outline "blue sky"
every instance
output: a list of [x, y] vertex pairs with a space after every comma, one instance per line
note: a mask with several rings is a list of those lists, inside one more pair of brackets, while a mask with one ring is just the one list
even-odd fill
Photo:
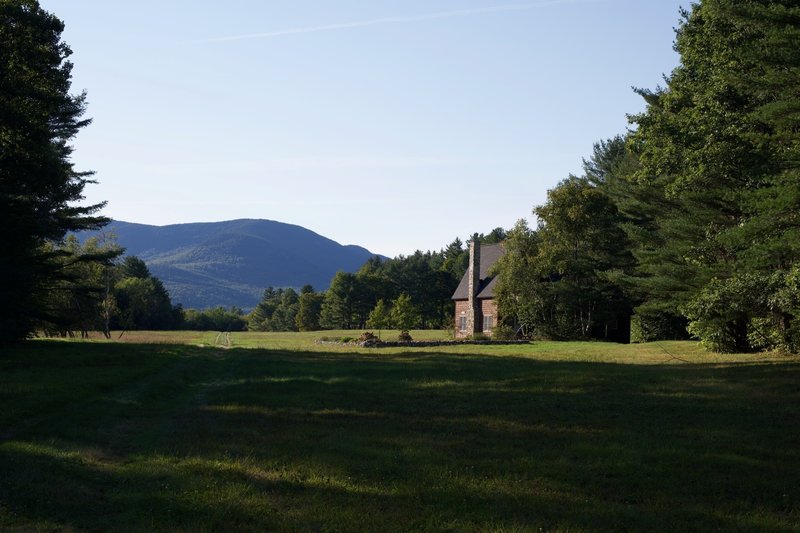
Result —
[[643, 103], [630, 87], [654, 88], [679, 62], [672, 45], [681, 6], [688, 7], [688, 0], [539, 0], [512, 2], [481, 0], [298, 0], [160, 1], [42, 0], [40, 4], [66, 22], [65, 40], [74, 50], [74, 91], [87, 90], [92, 125], [78, 135], [74, 159], [80, 169], [95, 169], [99, 183], [86, 188], [87, 202], [109, 201], [105, 214], [116, 219], [157, 225], [242, 218], [264, 218], [301, 225], [344, 244], [357, 244], [388, 256], [444, 247], [455, 238], [512, 225], [546, 199], [546, 191], [579, 168], [595, 142], [627, 130], [626, 114], [642, 111]]

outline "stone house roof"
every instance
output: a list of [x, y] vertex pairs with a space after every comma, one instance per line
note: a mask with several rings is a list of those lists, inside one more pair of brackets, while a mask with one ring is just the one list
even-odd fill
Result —
[[[488, 244], [480, 245], [480, 256], [479, 272], [480, 282], [476, 297], [479, 299], [491, 299], [495, 297], [495, 289], [497, 280], [496, 276], [489, 276], [490, 270], [504, 253], [503, 245], [501, 244]], [[469, 271], [467, 271], [462, 278], [452, 297], [453, 300], [468, 300], [469, 286]]]

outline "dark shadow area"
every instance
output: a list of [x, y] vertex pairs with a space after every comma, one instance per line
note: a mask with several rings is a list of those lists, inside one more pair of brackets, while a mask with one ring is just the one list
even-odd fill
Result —
[[220, 530], [244, 529], [427, 530], [538, 529], [788, 531], [800, 528], [797, 500], [800, 495], [800, 364], [629, 365], [540, 361], [524, 358], [442, 354], [434, 351], [374, 355], [237, 349], [217, 350], [183, 346], [38, 343], [0, 356], [0, 399], [7, 408], [0, 433], [0, 527], [152, 530], [157, 529]]

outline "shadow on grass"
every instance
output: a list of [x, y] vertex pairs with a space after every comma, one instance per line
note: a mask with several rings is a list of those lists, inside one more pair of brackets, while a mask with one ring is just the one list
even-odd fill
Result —
[[[657, 366], [538, 361], [524, 358], [452, 355], [428, 351], [386, 356], [245, 350], [206, 350], [183, 346], [59, 345], [55, 342], [0, 358], [9, 380], [0, 401], [15, 408], [0, 446], [0, 526], [30, 528], [223, 530], [227, 529], [452, 530], [486, 529], [791, 530], [797, 528], [800, 469], [799, 364]], [[37, 401], [19, 397], [38, 375], [41, 395], [50, 389], [54, 397]]]

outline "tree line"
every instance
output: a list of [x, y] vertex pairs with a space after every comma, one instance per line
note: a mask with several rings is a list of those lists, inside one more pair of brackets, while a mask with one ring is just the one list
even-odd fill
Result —
[[[185, 309], [179, 304], [173, 304], [163, 282], [152, 274], [144, 261], [134, 256], [123, 256], [124, 249], [118, 246], [113, 235], [105, 234], [87, 239], [83, 244], [71, 233], [61, 244], [49, 243], [45, 246], [60, 264], [59, 277], [54, 279], [39, 303], [37, 318], [31, 322], [32, 329], [51, 336], [88, 335], [88, 331], [101, 331], [110, 339], [112, 329], [121, 335], [128, 330], [310, 331], [326, 329], [398, 328], [402, 330], [452, 327], [453, 307], [451, 297], [466, 269], [468, 252], [459, 238], [439, 252], [421, 252], [389, 259], [373, 257], [356, 273], [338, 272], [327, 289], [318, 292], [308, 284], [297, 291], [292, 287], [267, 288], [258, 304], [248, 314], [240, 308]], [[488, 234], [473, 234], [472, 239], [478, 242], [495, 243], [505, 239], [505, 230], [497, 228]]]
[[533, 210], [539, 222], [533, 230], [521, 221], [509, 234], [498, 270], [501, 275], [499, 293], [501, 311], [519, 327], [532, 333], [559, 338], [600, 336], [603, 326], [634, 310], [635, 333], [643, 340], [694, 336], [716, 351], [748, 351], [766, 349], [800, 350], [800, 117], [800, 6], [789, 0], [705, 0], [683, 11], [675, 42], [681, 63], [665, 80], [667, 86], [653, 90], [636, 90], [646, 101], [646, 110], [629, 118], [633, 128], [624, 135], [597, 143], [580, 176], [570, 176], [549, 192], [546, 203]]
[[[70, 235], [59, 245], [49, 244], [45, 245], [58, 265], [59, 276], [51, 280], [47, 292], [40, 297], [36, 319], [32, 321], [32, 328], [47, 335], [71, 336], [77, 332], [86, 337], [89, 331], [102, 331], [107, 338], [111, 338], [111, 330], [125, 331], [139, 329], [165, 330], [179, 328], [184, 322], [183, 312], [180, 306], [173, 306], [167, 290], [159, 279], [152, 275], [144, 261], [134, 256], [119, 259], [123, 251], [113, 240], [106, 237], [91, 237], [82, 245], [75, 235]], [[98, 258], [93, 262], [87, 258]]]
[[[326, 291], [317, 292], [310, 286], [303, 287], [298, 294], [293, 288], [267, 288], [260, 302], [248, 317], [248, 329], [259, 331], [311, 331], [323, 329], [355, 329], [395, 327], [402, 330], [451, 328], [453, 320], [452, 295], [467, 268], [468, 252], [461, 239], [457, 238], [440, 251], [418, 251], [408, 256], [401, 255], [392, 259], [371, 258], [355, 273], [337, 272]], [[471, 239], [483, 243], [498, 243], [505, 238], [506, 232], [501, 228], [496, 228], [487, 234], [474, 233]]]

